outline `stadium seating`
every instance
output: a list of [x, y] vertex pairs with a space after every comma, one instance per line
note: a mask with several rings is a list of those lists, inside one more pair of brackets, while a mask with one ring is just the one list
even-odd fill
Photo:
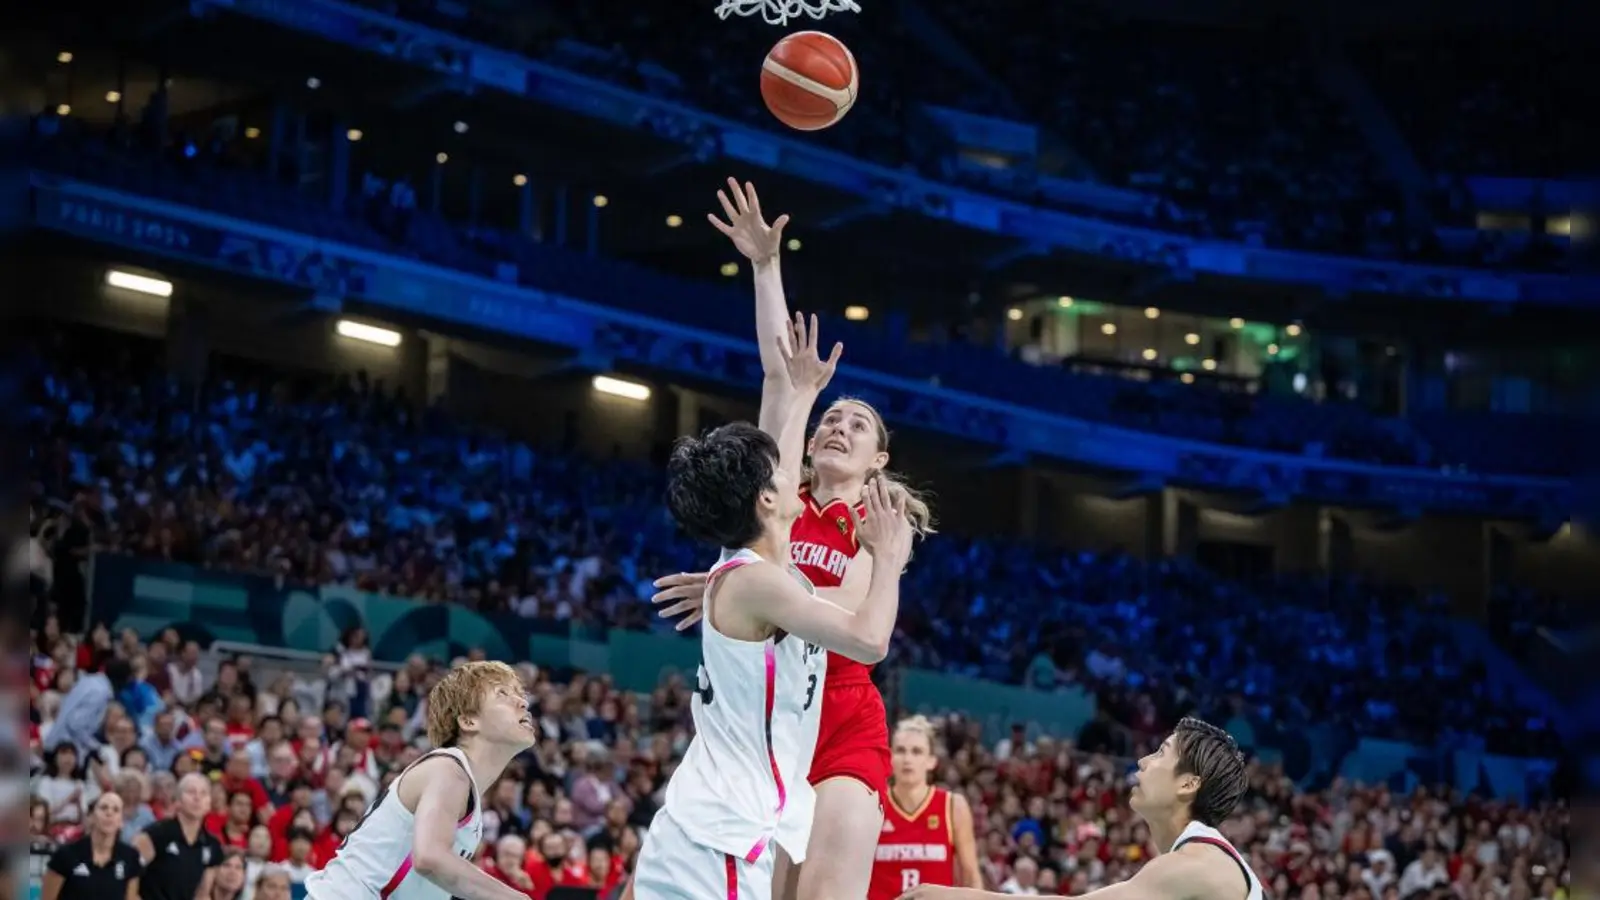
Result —
[[[1210, 391], [1202, 387], [1086, 375], [999, 356], [991, 348], [959, 343], [900, 343], [891, 341], [877, 325], [844, 321], [827, 321], [827, 332], [847, 342], [854, 364], [1076, 418], [1204, 441], [1385, 464], [1566, 476], [1576, 461], [1566, 423], [1550, 419], [1540, 426], [1559, 439], [1548, 444], [1519, 440], [1524, 417], [1476, 415], [1425, 418], [1418, 423], [1377, 417], [1353, 404]], [[126, 145], [67, 133], [40, 141], [35, 164], [70, 176], [483, 275], [491, 275], [497, 261], [515, 262], [526, 284], [607, 305], [620, 306], [743, 337], [753, 332], [746, 292], [670, 276], [615, 259], [600, 263], [584, 253], [486, 228], [462, 230], [423, 210], [408, 210], [399, 231], [380, 203], [375, 210], [358, 192], [345, 215], [335, 215], [303, 193], [207, 157], [161, 160]]]
[[[1541, 245], [1528, 252], [1506, 253], [1495, 243], [1447, 252], [1422, 221], [1409, 221], [1402, 192], [1350, 115], [1320, 81], [1322, 57], [1342, 58], [1337, 41], [1307, 33], [1302, 25], [1218, 27], [1133, 20], [1091, 4], [927, 0], [923, 7], [987, 69], [988, 80], [962, 69], [911, 30], [891, 5], [867, 4], [860, 15], [833, 16], [825, 26], [849, 43], [863, 68], [862, 96], [848, 124], [808, 138], [884, 165], [913, 168], [933, 178], [964, 180], [945, 147], [911, 124], [919, 103], [1041, 124], [1047, 135], [1060, 136], [1093, 179], [1145, 192], [1161, 201], [1144, 207], [1143, 222], [1191, 234], [1275, 247], [1500, 268], [1547, 269], [1565, 265], [1564, 255]], [[751, 88], [758, 54], [774, 33], [758, 20], [719, 21], [705, 4], [641, 0], [621, 13], [585, 5], [445, 15], [439, 5], [419, 2], [382, 6], [404, 17], [746, 122], [777, 128]], [[1554, 177], [1566, 175], [1555, 130], [1563, 104], [1550, 89], [1543, 50], [1463, 37], [1445, 41], [1382, 39], [1357, 45], [1352, 53], [1430, 171], [1447, 176], [1489, 174]], [[982, 182], [1015, 198], [1050, 205], [1037, 188], [1037, 173], [1020, 172]], [[679, 39], [662, 42], [659, 29], [668, 29]]]

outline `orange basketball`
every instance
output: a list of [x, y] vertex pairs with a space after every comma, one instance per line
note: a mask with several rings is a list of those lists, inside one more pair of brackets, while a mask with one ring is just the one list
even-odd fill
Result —
[[857, 97], [859, 81], [857, 66], [852, 54], [844, 44], [830, 35], [815, 31], [804, 31], [787, 35], [775, 45], [764, 60], [761, 78], [761, 93], [768, 108], [777, 119], [797, 130], [812, 131], [826, 128], [836, 123], [850, 110]]

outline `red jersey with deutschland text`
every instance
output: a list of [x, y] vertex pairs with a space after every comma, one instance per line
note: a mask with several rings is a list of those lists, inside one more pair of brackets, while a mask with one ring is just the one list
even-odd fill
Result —
[[955, 853], [953, 844], [952, 797], [945, 789], [932, 788], [918, 809], [910, 811], [902, 810], [889, 791], [884, 794], [884, 821], [878, 843], [867, 900], [893, 900], [921, 884], [951, 886], [955, 884]]
[[[841, 498], [822, 506], [815, 500], [807, 486], [802, 486], [799, 491], [806, 508], [792, 525], [790, 550], [792, 563], [818, 588], [835, 588], [841, 586], [847, 567], [860, 548], [846, 501]], [[827, 687], [870, 684], [870, 667], [837, 653], [829, 653], [827, 663]], [[865, 516], [865, 505], [856, 505], [857, 516]]]

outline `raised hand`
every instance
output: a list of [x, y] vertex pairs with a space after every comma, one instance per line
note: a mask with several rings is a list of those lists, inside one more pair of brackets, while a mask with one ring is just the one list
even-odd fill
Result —
[[859, 543], [873, 556], [875, 565], [896, 565], [903, 568], [910, 558], [914, 532], [906, 512], [904, 495], [890, 492], [888, 479], [875, 476], [867, 485], [864, 492], [865, 517], [858, 515], [854, 507], [848, 507]]
[[742, 189], [736, 179], [729, 177], [727, 191], [718, 189], [717, 196], [726, 217], [726, 221], [709, 212], [707, 217], [711, 225], [731, 240], [738, 251], [748, 259], [756, 263], [766, 262], [776, 258], [782, 246], [783, 230], [790, 220], [788, 215], [781, 215], [769, 225], [763, 217], [758, 196], [753, 184], [746, 182]]
[[842, 343], [835, 343], [827, 360], [823, 360], [818, 353], [818, 324], [816, 315], [810, 316], [809, 325], [802, 314], [796, 313], [788, 328], [787, 341], [781, 334], [777, 342], [777, 349], [785, 365], [791, 384], [796, 392], [818, 395], [824, 390], [836, 371], [842, 352]]

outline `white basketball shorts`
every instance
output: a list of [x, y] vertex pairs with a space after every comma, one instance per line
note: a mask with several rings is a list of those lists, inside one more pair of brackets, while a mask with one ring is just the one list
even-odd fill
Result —
[[634, 900], [771, 900], [774, 852], [770, 845], [754, 863], [694, 843], [663, 808], [654, 818], [644, 840], [634, 872]]

